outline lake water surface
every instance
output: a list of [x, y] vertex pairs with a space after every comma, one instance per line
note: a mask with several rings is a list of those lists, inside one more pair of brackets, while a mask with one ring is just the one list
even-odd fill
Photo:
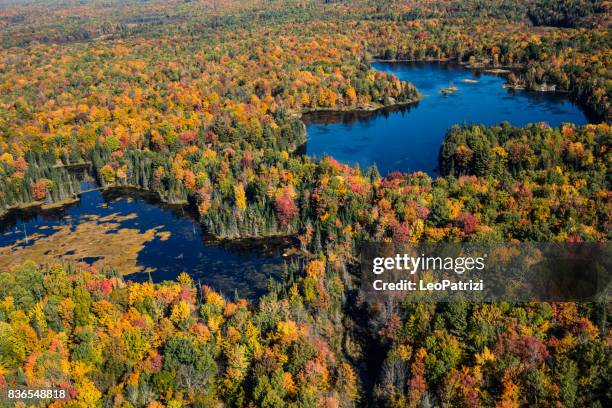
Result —
[[[501, 76], [470, 70], [454, 65], [434, 63], [386, 63], [378, 62], [373, 64], [374, 68], [394, 74], [402, 80], [412, 82], [422, 94], [422, 100], [410, 107], [372, 112], [349, 113], [323, 112], [312, 113], [304, 116], [308, 134], [306, 153], [315, 156], [330, 155], [342, 162], [361, 165], [362, 169], [375, 163], [383, 175], [395, 170], [410, 172], [421, 170], [435, 176], [438, 153], [446, 132], [453, 124], [474, 123], [493, 125], [505, 120], [514, 125], [523, 125], [533, 122], [545, 122], [554, 127], [566, 122], [584, 124], [588, 122], [585, 113], [564, 94], [504, 90], [505, 79]], [[452, 84], [459, 88], [459, 92], [443, 96], [439, 90]], [[477, 80], [477, 83], [465, 83], [464, 79]]]
[[236, 291], [239, 296], [255, 299], [267, 291], [268, 277], [280, 277], [283, 263], [282, 246], [274, 242], [262, 241], [257, 245], [228, 246], [208, 241], [198, 223], [185, 207], [160, 205], [154, 197], [132, 191], [117, 190], [108, 192], [93, 191], [82, 194], [79, 202], [59, 210], [44, 212], [37, 210], [13, 212], [0, 223], [0, 263], [15, 260], [23, 254], [23, 258], [44, 262], [59, 258], [96, 265], [99, 270], [112, 265], [121, 265], [120, 272], [137, 268], [141, 270], [125, 277], [130, 280], [145, 281], [150, 278], [156, 282], [173, 279], [182, 271], [188, 272], [194, 280], [210, 286], [232, 298]]

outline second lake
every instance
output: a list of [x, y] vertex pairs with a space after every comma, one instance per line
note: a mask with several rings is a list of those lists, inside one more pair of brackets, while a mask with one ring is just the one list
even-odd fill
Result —
[[[564, 94], [507, 90], [502, 85], [506, 82], [504, 77], [455, 65], [439, 63], [398, 63], [376, 62], [373, 67], [397, 76], [401, 80], [413, 83], [422, 95], [422, 99], [417, 103], [408, 107], [387, 109], [374, 112], [317, 112], [304, 115], [308, 135], [306, 154], [318, 157], [328, 154], [341, 162], [360, 165], [363, 169], [375, 163], [383, 176], [394, 170], [406, 172], [424, 171], [432, 175], [436, 174], [438, 153], [446, 132], [453, 124], [475, 124], [494, 125], [506, 120], [513, 125], [519, 126], [534, 122], [544, 122], [553, 127], [568, 122], [580, 125], [588, 123], [587, 115]], [[453, 83], [459, 89], [455, 94], [443, 95], [439, 91]]]
[[283, 272], [284, 259], [282, 253], [288, 243], [281, 240], [270, 239], [217, 242], [206, 236], [195, 215], [185, 206], [161, 204], [155, 195], [133, 190], [115, 189], [104, 191], [91, 191], [82, 194], [76, 203], [56, 209], [44, 211], [37, 208], [12, 211], [0, 221], [0, 273], [27, 260], [41, 264], [68, 261], [90, 266], [100, 271], [113, 270], [121, 272], [127, 280], [160, 282], [166, 280], [174, 280], [183, 271], [188, 272], [196, 283], [210, 286], [231, 299], [236, 295], [254, 300], [267, 292], [269, 278], [281, 279]]

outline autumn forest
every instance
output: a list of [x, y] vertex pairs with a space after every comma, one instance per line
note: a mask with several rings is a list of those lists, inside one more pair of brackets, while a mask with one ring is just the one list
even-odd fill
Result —
[[[189, 207], [202, 231], [219, 242], [283, 240], [282, 276], [268, 280], [266, 293], [255, 300], [220, 292], [186, 270], [170, 280], [132, 278], [133, 264], [88, 262], [48, 255], [58, 251], [37, 245], [60, 245], [60, 235], [30, 235], [16, 223], [9, 225], [21, 235], [0, 257], [0, 406], [103, 407], [604, 407], [612, 405], [612, 338], [607, 297], [587, 302], [376, 302], [364, 295], [359, 286], [359, 247], [364, 243], [475, 242], [608, 242], [612, 233], [612, 60], [609, 1], [599, 0], [335, 0], [7, 0], [0, 0], [0, 216], [7, 219], [28, 211], [59, 211], [82, 200], [85, 190], [136, 190], [154, 195], [160, 205]], [[304, 117], [313, 112], [387, 112], [416, 105], [429, 95], [411, 83], [371, 66], [375, 60], [452, 64], [462, 69], [500, 74], [509, 92], [544, 93], [553, 90], [584, 111], [589, 123], [552, 126], [540, 120], [518, 126], [505, 121], [492, 125], [460, 122], [448, 128], [439, 146], [436, 175], [422, 171], [381, 173], [375, 164], [364, 167], [325, 155], [317, 157], [303, 153], [309, 137]], [[66, 398], [25, 402], [5, 399], [7, 389], [65, 389]], [[144, 240], [126, 234], [113, 241], [115, 256], [136, 258]], [[35, 256], [15, 262], [18, 246], [30, 249]], [[148, 239], [168, 239], [156, 230]], [[102, 236], [91, 227], [85, 236]], [[117, 233], [114, 224], [102, 233]]]

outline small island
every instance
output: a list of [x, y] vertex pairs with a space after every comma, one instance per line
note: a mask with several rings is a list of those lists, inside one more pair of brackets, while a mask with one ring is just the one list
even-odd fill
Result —
[[458, 88], [451, 83], [448, 87], [442, 88], [440, 91], [440, 93], [444, 95], [448, 95], [453, 94], [459, 91], [459, 88]]

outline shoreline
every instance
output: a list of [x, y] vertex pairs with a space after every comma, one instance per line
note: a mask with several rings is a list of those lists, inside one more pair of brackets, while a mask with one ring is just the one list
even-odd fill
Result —
[[418, 99], [414, 99], [406, 101], [395, 102], [389, 105], [377, 104], [367, 107], [362, 107], [349, 109], [329, 108], [324, 108], [308, 110], [303, 111], [294, 113], [296, 118], [301, 119], [305, 116], [313, 114], [324, 113], [371, 113], [387, 109], [389, 109], [408, 106], [416, 104], [421, 101], [420, 96]]
[[261, 254], [272, 256], [277, 249], [281, 257], [286, 258], [290, 258], [296, 256], [310, 256], [298, 247], [297, 242], [297, 234], [276, 233], [274, 234], [259, 236], [243, 236], [231, 238], [225, 237], [217, 237], [211, 234], [203, 236], [203, 243], [211, 245], [217, 245], [235, 250], [259, 249]]
[[110, 191], [131, 190], [155, 195], [155, 199], [157, 200], [162, 204], [172, 206], [184, 206], [189, 205], [189, 200], [175, 201], [171, 201], [164, 199], [159, 192], [137, 186], [128, 185], [124, 186], [113, 184], [114, 185], [101, 186], [97, 188], [76, 192], [72, 198], [68, 198], [49, 203], [42, 201], [36, 201], [10, 206], [0, 211], [0, 222], [12, 212], [27, 211], [36, 211], [37, 209], [41, 212], [51, 211], [56, 209], [60, 209], [79, 202], [81, 199], [81, 195], [87, 193], [94, 191]]
[[524, 69], [527, 67], [523, 64], [503, 65], [499, 65], [479, 63], [472, 64], [465, 62], [457, 61], [451, 58], [429, 59], [389, 59], [373, 58], [368, 61], [370, 64], [374, 62], [393, 63], [448, 63], [472, 69], [488, 69], [515, 70]]
[[44, 201], [35, 201], [27, 203], [23, 203], [11, 206], [4, 209], [0, 211], [0, 221], [7, 216], [12, 212], [27, 211], [35, 210], [37, 207], [41, 212], [54, 210], [74, 204], [80, 201], [80, 197], [79, 197], [82, 192], [78, 192], [75, 197], [63, 199], [55, 202], [48, 203]]
[[[463, 68], [493, 75], [506, 76], [516, 71], [524, 70], [528, 67], [524, 64], [504, 65], [498, 65], [479, 63], [471, 64], [467, 62], [460, 62], [449, 58], [443, 59], [420, 60], [416, 59], [412, 60], [408, 59], [383, 59], [373, 58], [369, 62], [394, 63], [420, 63], [424, 64], [431, 63], [437, 63], [453, 65]], [[571, 90], [560, 89], [557, 84], [537, 84], [536, 88], [532, 89], [528, 89], [525, 85], [515, 85], [507, 83], [502, 85], [505, 89], [522, 90], [527, 92], [548, 93], [570, 94]], [[581, 105], [577, 99], [574, 103]], [[586, 109], [583, 105], [579, 107]]]

